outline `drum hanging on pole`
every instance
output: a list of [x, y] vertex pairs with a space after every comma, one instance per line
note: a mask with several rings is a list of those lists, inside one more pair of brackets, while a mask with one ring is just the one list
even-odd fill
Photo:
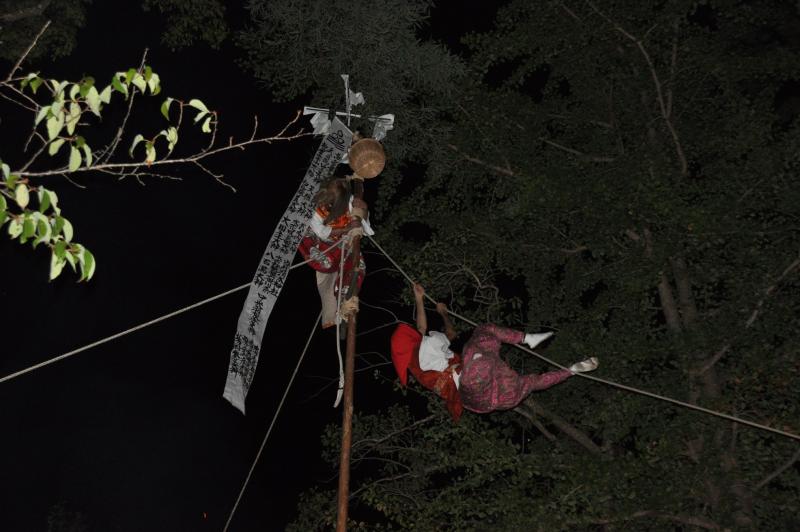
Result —
[[349, 164], [353, 171], [360, 177], [367, 179], [374, 178], [383, 170], [386, 160], [385, 152], [380, 142], [371, 138], [364, 138], [351, 145], [349, 152]]

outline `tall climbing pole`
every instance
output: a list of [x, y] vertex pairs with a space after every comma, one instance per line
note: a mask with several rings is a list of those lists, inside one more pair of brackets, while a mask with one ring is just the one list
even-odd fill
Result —
[[[341, 443], [337, 507], [337, 532], [344, 532], [346, 528], [348, 512], [350, 465], [352, 433], [354, 374], [354, 360], [355, 356], [359, 283], [361, 259], [360, 248], [361, 235], [357, 233], [352, 237], [350, 262], [352, 271], [347, 293], [347, 300], [343, 306], [347, 309], [347, 320], [346, 349], [344, 369], [342, 438]], [[354, 172], [352, 183], [354, 197], [363, 200], [363, 180], [376, 177], [383, 169], [385, 164], [385, 155], [382, 145], [373, 138], [363, 138], [354, 143], [349, 152], [349, 163]], [[360, 219], [366, 217], [366, 213], [355, 207], [351, 213]]]
[[[357, 313], [353, 312], [349, 317], [347, 324], [346, 346], [344, 380], [342, 434], [341, 442], [337, 506], [337, 519], [336, 532], [345, 532], [347, 523], [349, 492], [350, 463], [352, 434], [354, 364], [357, 325], [356, 320]], [[360, 261], [360, 235], [356, 235], [352, 242], [352, 263], [355, 270], [348, 291], [348, 300], [357, 296], [358, 286], [358, 273], [357, 269]], [[363, 182], [357, 179], [354, 183], [354, 196], [363, 200]]]
[[[361, 262], [360, 245], [360, 234], [356, 233], [352, 239], [350, 260], [352, 271], [346, 300], [339, 310], [340, 318], [342, 314], [342, 308], [347, 308], [347, 318], [346, 348], [342, 392], [344, 400], [337, 505], [337, 532], [344, 532], [347, 526], [352, 432], [354, 364], [356, 341], [356, 315], [358, 310], [359, 268]], [[343, 74], [345, 94], [345, 111], [312, 107], [305, 107], [303, 113], [314, 115], [312, 122], [316, 134], [325, 132], [334, 116], [346, 117], [346, 122], [349, 127], [352, 118], [363, 118], [374, 123], [373, 138], [362, 138], [356, 134], [353, 138], [354, 142], [348, 153], [348, 162], [354, 173], [352, 177], [354, 197], [363, 200], [363, 180], [376, 177], [383, 169], [387, 159], [380, 141], [394, 125], [394, 115], [364, 116], [351, 113], [352, 107], [364, 103], [363, 94], [350, 91], [349, 75]], [[366, 213], [354, 208], [351, 213], [360, 220], [366, 217]], [[346, 257], [343, 252], [340, 260], [345, 261]]]

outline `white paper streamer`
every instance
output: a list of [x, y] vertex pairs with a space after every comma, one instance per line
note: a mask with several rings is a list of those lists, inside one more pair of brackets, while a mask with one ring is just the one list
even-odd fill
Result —
[[328, 132], [314, 156], [303, 180], [272, 235], [256, 272], [246, 300], [238, 321], [223, 397], [245, 414], [245, 399], [251, 385], [256, 369], [263, 337], [267, 322], [284, 283], [294, 256], [314, 210], [313, 198], [321, 182], [330, 176], [346, 154], [352, 142], [352, 133], [337, 117], [329, 125]]

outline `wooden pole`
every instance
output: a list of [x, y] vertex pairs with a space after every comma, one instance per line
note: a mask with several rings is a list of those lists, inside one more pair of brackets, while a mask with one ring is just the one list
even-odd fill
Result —
[[[356, 341], [356, 313], [352, 313], [348, 320], [347, 326], [346, 349], [344, 372], [343, 411], [342, 434], [340, 458], [340, 470], [338, 488], [336, 532], [345, 532], [347, 527], [349, 491], [350, 464], [352, 433], [353, 397], [354, 363]], [[348, 299], [358, 294], [358, 267], [360, 260], [360, 236], [355, 236], [352, 243], [352, 255], [353, 273], [348, 292]], [[355, 197], [363, 199], [363, 183], [355, 180]]]

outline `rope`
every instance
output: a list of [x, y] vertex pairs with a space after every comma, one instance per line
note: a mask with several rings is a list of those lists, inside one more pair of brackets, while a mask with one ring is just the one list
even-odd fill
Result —
[[262, 453], [286, 398], [309, 346], [312, 338], [321, 319], [322, 312], [320, 312], [308, 337], [306, 343], [277, 408], [274, 414], [265, 436], [256, 455], [225, 525], [223, 532], [227, 532], [231, 522], [249, 482], [256, 465]]
[[[99, 340], [16, 372], [0, 378], [0, 383], [8, 381], [25, 374], [65, 359], [103, 344], [124, 336], [191, 310], [244, 289], [250, 287], [252, 283], [247, 283], [177, 310]], [[288, 269], [291, 270], [306, 264], [314, 260], [313, 258], [293, 265]], [[326, 254], [337, 246], [332, 246], [321, 253]]]
[[57, 362], [65, 359], [95, 347], [168, 319], [216, 300], [236, 292], [250, 287], [251, 283], [247, 283], [211, 297], [148, 321], [76, 349], [0, 378], [0, 383], [8, 381], [25, 374]]
[[[582, 373], [577, 373], [576, 376], [597, 382], [633, 393], [645, 396], [711, 415], [770, 432], [799, 441], [799, 435], [727, 414], [651, 392]], [[414, 281], [403, 269], [371, 236], [367, 235], [369, 239], [377, 248], [409, 282], [413, 287]], [[515, 347], [539, 358], [549, 364], [562, 369], [569, 369], [564, 366], [519, 344], [511, 344]], [[468, 318], [448, 309], [449, 314], [477, 328], [477, 323]], [[435, 304], [435, 300], [426, 293], [426, 298]]]
[[345, 238], [342, 241], [342, 252], [340, 258], [338, 281], [337, 303], [336, 322], [336, 348], [339, 366], [339, 379], [336, 398], [333, 407], [338, 407], [343, 396], [344, 384], [344, 379], [343, 356], [341, 350], [341, 313], [340, 315], [343, 279], [344, 265], [346, 259]]

